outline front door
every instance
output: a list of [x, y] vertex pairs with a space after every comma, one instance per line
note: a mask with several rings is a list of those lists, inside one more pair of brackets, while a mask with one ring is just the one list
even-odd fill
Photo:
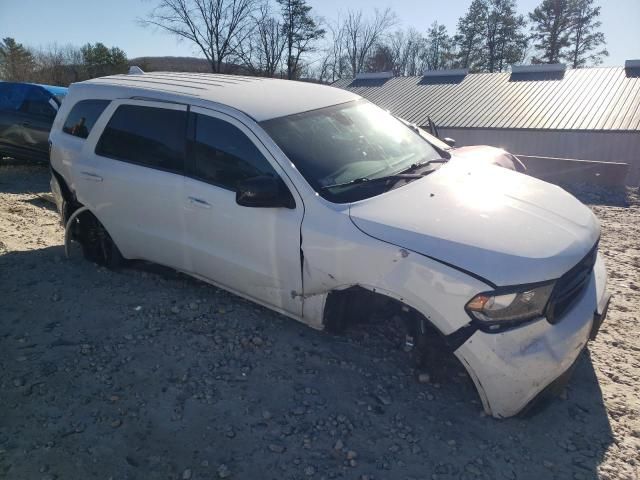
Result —
[[[246, 125], [232, 117], [206, 109], [191, 107], [189, 143], [183, 203], [186, 216], [192, 265], [194, 273], [259, 302], [295, 316], [302, 314], [302, 290], [300, 244], [300, 228], [303, 216], [303, 205], [297, 193], [271, 155]], [[237, 204], [235, 186], [238, 181], [260, 175], [274, 175], [283, 179], [295, 198], [296, 208], [256, 208], [244, 207]]]

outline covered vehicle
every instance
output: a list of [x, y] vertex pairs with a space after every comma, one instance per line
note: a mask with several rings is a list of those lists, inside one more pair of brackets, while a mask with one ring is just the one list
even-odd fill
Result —
[[50, 130], [58, 110], [67, 92], [67, 88], [47, 85], [41, 85], [28, 83], [0, 82], [0, 157], [5, 156], [29, 160], [48, 161], [48, 139]]
[[126, 259], [142, 259], [166, 265], [221, 287], [319, 329], [346, 327], [362, 307], [380, 300], [397, 309], [416, 345], [431, 334], [457, 357], [473, 379], [486, 412], [499, 418], [517, 414], [555, 385], [566, 381], [572, 366], [607, 314], [606, 270], [598, 248], [600, 225], [590, 209], [559, 187], [496, 165], [494, 160], [480, 161], [437, 146], [396, 118], [353, 93], [321, 85], [270, 79], [216, 75], [136, 72], [73, 84], [51, 131], [52, 188], [69, 237], [79, 242], [89, 260], [115, 268]]

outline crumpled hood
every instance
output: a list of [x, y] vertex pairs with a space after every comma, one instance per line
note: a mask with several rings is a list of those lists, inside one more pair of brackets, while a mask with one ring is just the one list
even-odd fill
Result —
[[599, 238], [600, 226], [592, 211], [561, 188], [534, 178], [492, 165], [475, 165], [471, 162], [460, 161], [448, 163], [424, 178], [378, 196], [354, 203], [350, 207], [350, 218], [360, 230], [373, 237], [444, 262], [473, 273], [499, 286], [517, 285], [559, 278], [587, 254]]
[[491, 146], [483, 145], [474, 145], [470, 146], [458, 147], [451, 152], [453, 155], [452, 159], [457, 159], [472, 160], [480, 163], [497, 165], [505, 168], [521, 172], [526, 171], [526, 168], [518, 158], [503, 149]]

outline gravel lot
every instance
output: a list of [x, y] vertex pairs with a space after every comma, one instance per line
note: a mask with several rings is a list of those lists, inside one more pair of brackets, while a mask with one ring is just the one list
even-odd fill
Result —
[[0, 478], [17, 479], [313, 479], [330, 478], [361, 479], [640, 479], [640, 203], [635, 195], [608, 196], [597, 192], [585, 196], [603, 223], [602, 251], [606, 255], [614, 299], [598, 340], [584, 353], [567, 391], [534, 418], [499, 421], [484, 416], [469, 378], [448, 359], [430, 366], [431, 380], [420, 382], [391, 327], [378, 322], [355, 327], [344, 337], [318, 332], [213, 287], [165, 269], [141, 264], [115, 273], [85, 262], [76, 248], [70, 260], [63, 257], [63, 232], [56, 212], [40, 195], [48, 190], [48, 171], [44, 167], [4, 163], [0, 172]]

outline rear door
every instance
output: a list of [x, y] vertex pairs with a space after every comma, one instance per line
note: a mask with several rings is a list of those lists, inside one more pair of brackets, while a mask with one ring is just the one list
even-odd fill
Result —
[[125, 257], [145, 259], [181, 270], [189, 270], [188, 255], [184, 247], [186, 238], [184, 219], [183, 182], [187, 109], [186, 105], [138, 100], [117, 100], [109, 105], [90, 133], [83, 151], [74, 167], [74, 181], [80, 201], [91, 208], [114, 239]]
[[[295, 189], [270, 153], [248, 127], [238, 120], [225, 114], [202, 108], [191, 107], [187, 175], [182, 201], [187, 220], [189, 246], [194, 273], [259, 302], [298, 317], [302, 312], [302, 289], [300, 243], [300, 228], [304, 211], [302, 202]], [[296, 208], [252, 208], [236, 204], [236, 183], [240, 180], [261, 175], [278, 176], [283, 180], [295, 198]]]
[[24, 144], [23, 117], [19, 111], [27, 94], [28, 86], [23, 84], [4, 82], [0, 82], [0, 150], [9, 155], [14, 155], [21, 152]]
[[48, 160], [48, 139], [51, 128], [57, 112], [57, 105], [51, 97], [43, 88], [33, 85], [27, 85], [26, 95], [18, 113], [18, 122], [22, 130], [22, 146], [26, 151], [28, 155], [38, 159], [44, 160]]

